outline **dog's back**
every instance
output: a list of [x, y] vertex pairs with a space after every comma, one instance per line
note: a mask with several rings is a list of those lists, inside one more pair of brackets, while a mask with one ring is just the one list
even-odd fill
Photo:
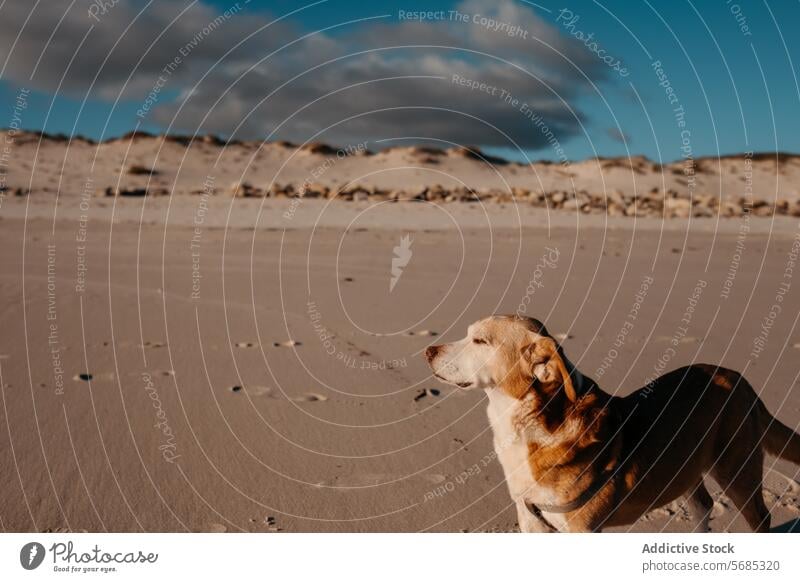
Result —
[[709, 365], [698, 364], [674, 370], [623, 399], [617, 399], [620, 419], [624, 424], [622, 462], [626, 462], [632, 485], [612, 522], [628, 522], [636, 514], [667, 503], [687, 492], [703, 491], [695, 494], [700, 505], [708, 505], [707, 496], [702, 484], [703, 474], [709, 474], [718, 482], [735, 503], [754, 530], [769, 529], [769, 514], [761, 495], [763, 451], [800, 464], [800, 436], [773, 417], [746, 379], [734, 371]]

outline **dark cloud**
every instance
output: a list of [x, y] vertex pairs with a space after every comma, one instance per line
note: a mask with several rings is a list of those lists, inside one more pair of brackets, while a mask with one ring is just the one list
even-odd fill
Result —
[[[119, 96], [139, 98], [150, 90], [166, 65], [187, 50], [189, 55], [172, 74], [170, 80], [175, 84], [188, 81], [221, 57], [239, 41], [269, 22], [265, 19], [246, 15], [245, 9], [233, 10], [229, 18], [204, 4], [185, 0], [142, 2], [99, 0], [42, 0], [38, 2], [5, 2], [0, 12], [0, 55], [9, 55], [3, 77], [33, 88], [49, 91], [57, 89], [81, 97], [92, 88], [93, 96], [114, 99]], [[226, 61], [228, 67], [252, 60], [252, 53], [273, 50], [298, 35], [285, 23], [277, 23], [235, 52]], [[107, 5], [104, 14], [93, 9], [94, 18], [90, 15], [89, 8]]]
[[[90, 2], [78, 0], [69, 11], [67, 0], [42, 2], [35, 8], [18, 1], [0, 10], [0, 54], [10, 54], [4, 77], [48, 91], [56, 88], [71, 58], [75, 58], [61, 89], [76, 95], [84, 95], [97, 73], [96, 96], [145, 102], [170, 62], [192, 45], [176, 69], [165, 76], [164, 88], [180, 92], [177, 101], [160, 92], [151, 101], [146, 120], [181, 131], [213, 132], [245, 138], [271, 137], [299, 141], [314, 139], [342, 143], [409, 136], [467, 144], [509, 146], [511, 139], [525, 149], [546, 146], [549, 132], [562, 142], [579, 132], [582, 115], [575, 106], [576, 97], [591, 90], [591, 83], [606, 80], [609, 71], [580, 44], [562, 34], [527, 7], [510, 1], [466, 0], [456, 8], [467, 21], [449, 19], [427, 22], [399, 21], [395, 18], [351, 25], [298, 40], [309, 33], [283, 21], [271, 25], [268, 16], [248, 13], [248, 6], [228, 20], [204, 4], [155, 2], [137, 17], [143, 3], [118, 2], [95, 22], [87, 13]], [[232, 46], [255, 31], [254, 37], [216, 64]], [[475, 89], [453, 81], [455, 76], [484, 85]], [[92, 28], [81, 51], [76, 50], [81, 39]]]

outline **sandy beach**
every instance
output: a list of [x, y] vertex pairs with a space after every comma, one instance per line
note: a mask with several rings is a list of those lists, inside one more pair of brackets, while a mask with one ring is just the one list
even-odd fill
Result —
[[[429, 344], [460, 338], [470, 322], [491, 313], [519, 313], [538, 317], [558, 337], [571, 360], [609, 392], [624, 395], [661, 373], [692, 362], [719, 363], [743, 371], [773, 413], [790, 427], [800, 423], [800, 391], [796, 390], [800, 302], [794, 290], [800, 230], [792, 217], [643, 218], [542, 209], [522, 203], [248, 198], [225, 195], [107, 196], [100, 181], [84, 196], [79, 171], [56, 191], [5, 192], [0, 208], [2, 425], [0, 433], [0, 528], [11, 531], [515, 531], [516, 518], [491, 441], [483, 393], [464, 393], [433, 379], [421, 353]], [[776, 527], [789, 528], [800, 516], [800, 488], [796, 467], [769, 458], [765, 471], [766, 499]], [[653, 510], [627, 531], [689, 531], [687, 512], [678, 502]], [[732, 504], [710, 483], [715, 500], [712, 530], [747, 531]], [[193, 167], [193, 188], [202, 190], [203, 168]]]
[[800, 132], [798, 126], [800, 44], [788, 28], [800, 20], [799, 3], [474, 0], [408, 1], [130, 0], [0, 1], [0, 531], [0, 578], [113, 575], [116, 580], [251, 578], [393, 581], [423, 577], [450, 580], [637, 580], [659, 574], [682, 579], [799, 579], [793, 535], [800, 532]]

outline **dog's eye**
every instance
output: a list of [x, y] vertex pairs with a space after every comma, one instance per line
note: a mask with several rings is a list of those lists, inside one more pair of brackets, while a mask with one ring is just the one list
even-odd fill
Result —
[[474, 338], [473, 341], [473, 343], [478, 344], [487, 344], [488, 342], [486, 340], [478, 338]]

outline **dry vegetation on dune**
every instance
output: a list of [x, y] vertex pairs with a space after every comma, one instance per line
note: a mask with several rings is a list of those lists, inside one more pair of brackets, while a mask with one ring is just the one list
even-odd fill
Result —
[[19, 196], [58, 192], [67, 196], [89, 190], [96, 196], [144, 196], [204, 194], [260, 198], [316, 198], [366, 202], [402, 201], [515, 203], [555, 210], [615, 216], [680, 218], [790, 215], [800, 217], [800, 157], [788, 154], [754, 154], [690, 160], [659, 164], [639, 155], [627, 158], [600, 158], [565, 164], [543, 161], [521, 164], [489, 156], [476, 147], [441, 149], [423, 146], [394, 146], [375, 152], [366, 143], [340, 148], [319, 142], [298, 145], [287, 142], [227, 142], [215, 136], [161, 136], [138, 132], [102, 142], [30, 132], [6, 133], [6, 142], [11, 144], [5, 192]]

